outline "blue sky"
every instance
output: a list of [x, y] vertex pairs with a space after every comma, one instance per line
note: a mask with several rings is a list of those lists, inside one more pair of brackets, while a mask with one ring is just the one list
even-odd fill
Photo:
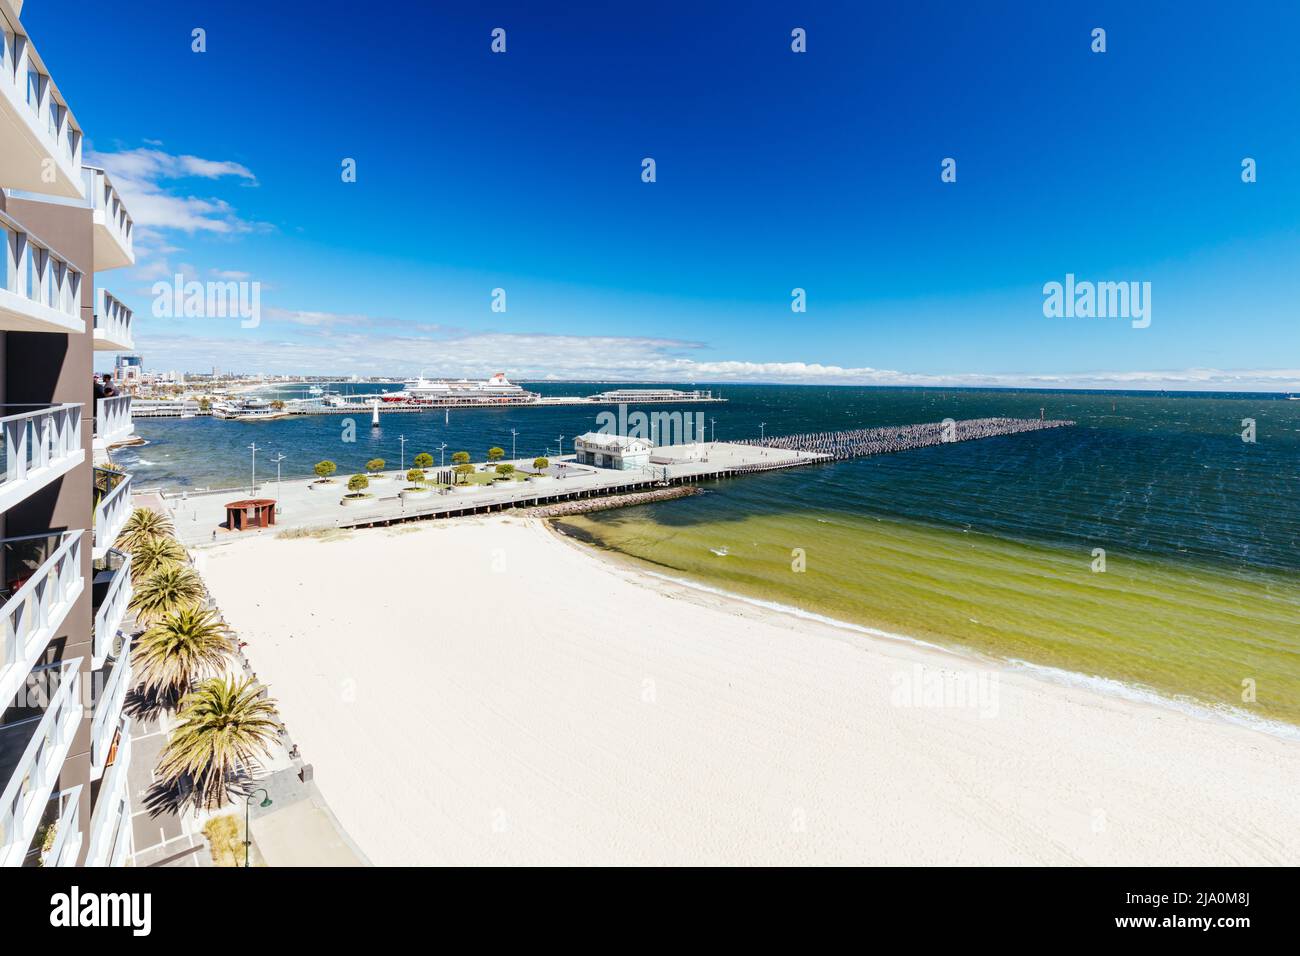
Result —
[[[379, 374], [436, 373], [645, 379], [1300, 388], [1300, 60], [1293, 51], [1300, 15], [1297, 4], [1093, 3], [870, 3], [439, 4], [247, 3], [112, 4], [29, 0], [23, 18], [101, 160], [114, 174], [138, 223], [138, 267], [98, 277], [137, 310], [136, 340], [150, 368]], [[179, 272], [200, 282], [225, 277], [261, 283], [262, 323], [250, 330], [229, 319], [153, 318], [151, 283]], [[1044, 318], [1042, 286], [1065, 278], [1151, 283], [1151, 327], [1135, 330], [1126, 319]], [[490, 53], [492, 28], [506, 29], [507, 53]], [[790, 51], [792, 28], [807, 30], [807, 53]], [[1241, 182], [1242, 158], [1257, 160], [1258, 182]], [[957, 160], [957, 182], [939, 181], [944, 157]], [[1106, 53], [1090, 52], [1092, 28], [1106, 29]], [[807, 290], [807, 313], [790, 311], [794, 287]], [[491, 312], [491, 289], [506, 289], [507, 312]], [[191, 52], [193, 28], [207, 30], [207, 52]], [[656, 160], [657, 182], [641, 182], [642, 158]], [[357, 182], [341, 181], [343, 158], [357, 160]]]

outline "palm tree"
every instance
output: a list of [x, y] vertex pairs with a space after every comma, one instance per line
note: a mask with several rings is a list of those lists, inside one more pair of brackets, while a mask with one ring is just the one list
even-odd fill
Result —
[[185, 607], [160, 617], [137, 641], [134, 653], [134, 668], [147, 693], [155, 695], [161, 700], [173, 703], [189, 690], [196, 679], [221, 672], [235, 649], [232, 635], [214, 611], [195, 607]]
[[205, 592], [199, 576], [189, 567], [179, 564], [171, 564], [159, 568], [135, 586], [134, 594], [128, 607], [142, 624], [149, 625], [163, 616], [197, 604], [203, 599]]
[[175, 539], [168, 537], [143, 538], [132, 550], [131, 575], [133, 585], [137, 585], [144, 579], [166, 566], [183, 562], [185, 558], [185, 551]]
[[147, 538], [172, 537], [174, 533], [173, 523], [169, 517], [162, 513], [148, 508], [135, 508], [117, 538], [116, 544], [133, 553], [140, 542]]
[[264, 687], [248, 679], [238, 680], [232, 677], [206, 679], [181, 700], [178, 712], [179, 721], [160, 757], [156, 772], [166, 781], [188, 791], [190, 799], [201, 809], [215, 809], [227, 802], [232, 791], [238, 793], [244, 779], [260, 767], [262, 758], [268, 755], [278, 732], [276, 704], [263, 696]]

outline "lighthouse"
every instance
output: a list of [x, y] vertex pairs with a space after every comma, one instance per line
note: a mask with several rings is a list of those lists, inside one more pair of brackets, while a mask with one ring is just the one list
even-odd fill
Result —
[[379, 400], [376, 398], [371, 400], [372, 410], [372, 428], [380, 428], [379, 411]]

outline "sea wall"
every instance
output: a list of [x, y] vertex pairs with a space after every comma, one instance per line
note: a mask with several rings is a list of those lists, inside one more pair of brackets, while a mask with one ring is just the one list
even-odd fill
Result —
[[560, 517], [606, 510], [643, 504], [658, 501], [692, 496], [700, 492], [701, 488], [691, 485], [658, 488], [648, 491], [577, 500], [539, 507], [530, 510], [531, 514], [541, 517]]

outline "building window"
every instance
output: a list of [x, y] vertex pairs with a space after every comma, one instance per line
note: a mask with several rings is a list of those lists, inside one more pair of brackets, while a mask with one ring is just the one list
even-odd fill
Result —
[[26, 256], [27, 262], [27, 295], [30, 300], [40, 302], [41, 296], [42, 264], [37, 261], [43, 254], [42, 250], [31, 244], [29, 239], [27, 246]]
[[13, 242], [11, 231], [4, 225], [0, 223], [0, 288], [12, 292], [13, 272], [11, 265], [11, 250]]
[[40, 78], [39, 72], [29, 67], [27, 75], [27, 86], [26, 95], [27, 103], [34, 113], [39, 114]]

